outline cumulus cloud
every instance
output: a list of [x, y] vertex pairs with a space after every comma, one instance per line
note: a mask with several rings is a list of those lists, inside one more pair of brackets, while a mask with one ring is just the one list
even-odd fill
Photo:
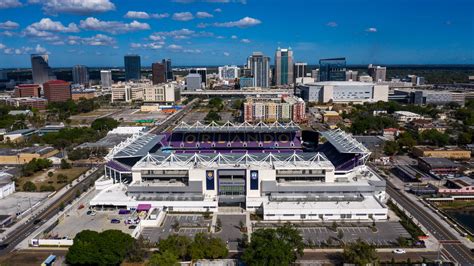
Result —
[[231, 39], [238, 39], [238, 36], [234, 35], [233, 36], [232, 34]]
[[101, 34], [97, 34], [94, 36], [89, 37], [69, 36], [67, 39], [66, 43], [70, 45], [81, 45], [100, 46], [112, 46], [116, 44], [116, 40], [113, 38], [109, 36]]
[[377, 32], [377, 28], [373, 27], [369, 27], [371, 28], [367, 28], [366, 31], [367, 32]]
[[35, 0], [31, 2], [42, 4], [44, 12], [49, 14], [66, 13], [85, 15], [86, 14], [107, 12], [108, 11], [115, 10], [115, 5], [109, 0]]
[[212, 18], [213, 16], [213, 15], [207, 12], [200, 12], [202, 11], [196, 13], [196, 15], [197, 18]]
[[188, 21], [194, 19], [194, 17], [192, 13], [188, 12], [177, 12], [179, 13], [174, 13], [172, 17], [173, 20], [182, 21]]
[[223, 52], [223, 55], [227, 57], [231, 55], [230, 54], [229, 52]]
[[152, 14], [151, 17], [158, 19], [166, 18], [170, 16], [168, 13], [162, 13], [160, 14]]
[[33, 29], [37, 31], [59, 32], [79, 32], [79, 29], [75, 23], [70, 23], [69, 25], [65, 26], [60, 22], [58, 21], [54, 21], [49, 18], [44, 18], [37, 22], [32, 24], [27, 27], [26, 29]]
[[199, 49], [183, 49], [182, 52], [186, 53], [190, 53], [197, 54], [201, 53], [201, 50]]
[[252, 42], [248, 39], [245, 39], [245, 38], [240, 41], [243, 43], [249, 43]]
[[156, 42], [150, 42], [152, 43], [147, 43], [143, 44], [139, 43], [131, 43], [130, 46], [131, 48], [136, 49], [144, 48], [145, 49], [150, 49], [155, 50], [163, 48], [164, 43]]
[[163, 36], [159, 33], [154, 33], [150, 35], [149, 38], [150, 40], [155, 41], [163, 41], [167, 38]]
[[1, 43], [0, 44], [0, 50], [7, 48], [5, 47], [7, 46]]
[[151, 35], [150, 34], [150, 39], [155, 38], [172, 37], [170, 38], [177, 39], [188, 39], [192, 37], [210, 37], [214, 36], [214, 34], [210, 32], [204, 32], [206, 31], [197, 32], [186, 28], [182, 28], [184, 29], [170, 31], [168, 32], [156, 32]]
[[36, 44], [38, 45], [35, 47], [35, 53], [39, 53], [42, 54], [47, 53], [49, 52], [45, 49], [47, 48], [42, 47], [40, 44]]
[[337, 27], [338, 25], [336, 22], [332, 21], [330, 23], [329, 21], [326, 25], [330, 27]]
[[20, 1], [16, 0], [1, 0], [0, 3], [0, 9], [2, 9], [18, 7], [22, 6], [22, 3]]
[[126, 18], [141, 19], [149, 19], [150, 17], [150, 16], [147, 12], [137, 11], [128, 11], [125, 15], [124, 17]]
[[215, 11], [214, 12], [218, 13], [223, 11], [221, 10], [223, 9], [217, 8], [213, 10]]
[[80, 28], [88, 30], [102, 31], [107, 32], [112, 34], [116, 34], [129, 32], [142, 30], [146, 30], [150, 29], [149, 24], [139, 22], [135, 20], [130, 23], [125, 23], [117, 21], [102, 21], [93, 17], [89, 17], [85, 20], [80, 20]]
[[8, 37], [11, 37], [17, 34], [17, 33], [10, 31], [2, 31], [4, 32], [0, 32], [0, 36], [1, 35]]
[[0, 29], [7, 30], [13, 30], [18, 28], [19, 26], [19, 24], [15, 22], [8, 20], [9, 21], [1, 22], [0, 25]]
[[257, 19], [249, 17], [245, 17], [237, 21], [226, 22], [220, 23], [214, 23], [213, 25], [217, 27], [235, 27], [244, 28], [254, 26], [261, 24], [261, 21]]
[[183, 48], [182, 46], [174, 44], [169, 45], [167, 48], [173, 50], [182, 50]]

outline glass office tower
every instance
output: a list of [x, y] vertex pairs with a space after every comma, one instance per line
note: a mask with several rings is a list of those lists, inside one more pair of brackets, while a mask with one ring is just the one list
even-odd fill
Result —
[[141, 63], [140, 56], [138, 55], [127, 55], [124, 57], [125, 73], [125, 80], [137, 80], [141, 78]]
[[346, 79], [346, 59], [344, 58], [333, 58], [329, 59], [321, 59], [319, 62], [320, 66], [319, 71], [320, 81], [345, 81]]

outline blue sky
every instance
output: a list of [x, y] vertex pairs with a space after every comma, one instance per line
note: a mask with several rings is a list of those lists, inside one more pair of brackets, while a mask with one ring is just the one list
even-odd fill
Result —
[[46, 52], [50, 54], [50, 66], [57, 67], [84, 64], [90, 66], [123, 66], [123, 55], [132, 53], [142, 55], [142, 65], [146, 66], [162, 58], [171, 58], [174, 65], [204, 65], [243, 64], [252, 51], [261, 51], [272, 58], [277, 47], [292, 47], [296, 61], [315, 63], [321, 58], [346, 56], [348, 64], [474, 64], [474, 1], [470, 0], [334, 0], [330, 1], [306, 0], [105, 0], [0, 0], [0, 67], [30, 67], [29, 54], [37, 52]]

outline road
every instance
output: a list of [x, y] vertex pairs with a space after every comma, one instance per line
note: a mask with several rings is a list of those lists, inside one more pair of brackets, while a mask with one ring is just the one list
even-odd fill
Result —
[[176, 123], [180, 121], [189, 111], [191, 111], [195, 104], [199, 102], [199, 99], [195, 98], [197, 99], [194, 99], [186, 105], [183, 109], [176, 113], [166, 121], [150, 130], [150, 133], [158, 134], [163, 132], [165, 131], [172, 126], [176, 125]]
[[441, 244], [442, 248], [441, 253], [450, 259], [462, 265], [474, 265], [474, 257], [470, 250], [465, 246], [448, 230], [441, 224], [440, 219], [435, 219], [428, 213], [413, 202], [401, 192], [388, 180], [386, 190], [390, 197], [394, 199], [398, 203], [423, 225], [429, 232], [431, 236], [435, 237]]
[[10, 252], [22, 241], [29, 236], [38, 228], [43, 224], [50, 219], [60, 211], [62, 203], [65, 205], [69, 202], [73, 200], [76, 196], [76, 191], [83, 189], [83, 185], [88, 185], [88, 183], [100, 177], [103, 172], [103, 167], [99, 166], [97, 170], [87, 176], [64, 194], [42, 212], [35, 217], [35, 219], [28, 221], [20, 226], [14, 231], [2, 242], [2, 246], [0, 252], [0, 256], [4, 256], [6, 254]]

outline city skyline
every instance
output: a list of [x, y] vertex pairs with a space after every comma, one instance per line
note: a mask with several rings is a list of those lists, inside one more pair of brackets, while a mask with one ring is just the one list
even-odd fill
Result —
[[[108, 66], [117, 67], [123, 66], [123, 56], [127, 54], [137, 54], [141, 56], [143, 66], [150, 67], [152, 62], [165, 58], [171, 58], [176, 66], [244, 64], [247, 57], [255, 51], [259, 51], [273, 58], [276, 47], [291, 47], [294, 52], [294, 61], [316, 64], [320, 58], [346, 57], [349, 64], [474, 64], [473, 20], [470, 14], [472, 3], [466, 0], [457, 0], [449, 2], [431, 1], [427, 4], [423, 1], [410, 2], [403, 0], [396, 3], [383, 1], [376, 7], [371, 1], [359, 0], [349, 3], [342, 1], [325, 2], [297, 0], [289, 4], [284, 1], [259, 1], [203, 0], [199, 1], [179, 0], [148, 2], [144, 0], [125, 3], [114, 0], [83, 1], [79, 2], [65, 0], [60, 2], [48, 0], [40, 1], [12, 0], [0, 4], [0, 67], [28, 67], [30, 53], [49, 53], [51, 67], [69, 67], [78, 64], [94, 67]], [[378, 10], [384, 2], [392, 4], [388, 10]], [[285, 9], [285, 17], [277, 16]]]

